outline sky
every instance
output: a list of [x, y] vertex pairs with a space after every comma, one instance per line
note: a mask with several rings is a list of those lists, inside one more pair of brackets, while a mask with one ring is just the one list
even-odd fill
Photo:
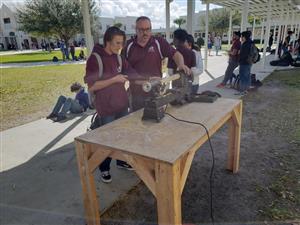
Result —
[[[152, 20], [152, 24], [153, 28], [165, 27], [165, 0], [97, 0], [100, 10], [100, 16], [106, 17], [125, 16], [139, 16], [143, 15], [147, 16]], [[174, 0], [170, 5], [171, 27], [173, 24], [173, 20], [179, 17], [187, 14], [187, 0]], [[21, 4], [25, 2], [25, 0], [0, 0], [0, 2], [11, 4]], [[195, 0], [196, 4], [195, 11], [205, 10], [205, 5], [201, 4], [200, 0]], [[216, 8], [213, 5], [209, 8]]]

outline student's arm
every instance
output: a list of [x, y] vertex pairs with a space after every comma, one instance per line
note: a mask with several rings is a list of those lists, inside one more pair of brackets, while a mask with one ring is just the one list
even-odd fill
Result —
[[98, 91], [107, 87], [113, 84], [118, 83], [125, 83], [127, 80], [127, 76], [120, 74], [119, 74], [115, 76], [114, 77], [109, 79], [96, 81], [93, 85], [89, 87], [89, 91], [93, 92]]
[[184, 60], [182, 55], [177, 50], [173, 57], [172, 59], [173, 59], [177, 66], [177, 69], [180, 70], [184, 71], [184, 73], [189, 75], [191, 74], [191, 70], [184, 64]]

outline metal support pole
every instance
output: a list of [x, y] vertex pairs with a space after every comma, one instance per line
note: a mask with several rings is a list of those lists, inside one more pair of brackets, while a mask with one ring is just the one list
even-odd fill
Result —
[[276, 47], [275, 54], [274, 58], [277, 59], [278, 57], [279, 48], [280, 40], [280, 34], [281, 36], [283, 26], [281, 25], [283, 25], [282, 20], [283, 22], [283, 16], [284, 12], [283, 9], [282, 9], [280, 17], [279, 25], [278, 29], [277, 38], [276, 37], [277, 41]]
[[270, 26], [271, 20], [270, 22], [271, 16], [272, 4], [272, 0], [269, 0], [268, 3], [267, 20], [267, 24], [265, 36], [264, 42], [263, 55], [263, 64], [265, 67], [266, 59], [266, 50], [268, 42], [270, 35]]
[[249, 4], [249, 0], [245, 0], [244, 3], [244, 5], [242, 13], [241, 28], [241, 32], [245, 31], [247, 27], [248, 22], [248, 18]]
[[230, 10], [230, 18], [229, 23], [228, 38], [228, 50], [230, 47], [231, 40], [232, 38], [231, 39], [232, 33], [232, 20], [233, 12], [234, 11]]
[[170, 41], [170, 0], [165, 0], [166, 6], [165, 5], [166, 9], [166, 39], [169, 43]]
[[255, 33], [256, 19], [254, 15], [253, 19], [253, 23], [252, 34], [252, 39], [254, 42], [255, 37]]
[[208, 25], [209, 19], [208, 21], [209, 13], [209, 3], [207, 3], [206, 6], [205, 22], [205, 55], [204, 70], [207, 70], [208, 58]]
[[265, 19], [262, 19], [262, 27], [261, 32], [260, 45], [262, 45], [262, 41], [264, 36], [264, 31]]
[[188, 0], [187, 3], [187, 12], [188, 10], [187, 17], [187, 32], [192, 35], [194, 36], [194, 31], [193, 27], [194, 21], [195, 5], [195, 0]]
[[89, 7], [88, 0], [81, 0], [81, 2], [83, 18], [84, 25], [85, 39], [87, 50], [87, 55], [89, 56], [91, 54], [93, 46], [93, 38], [91, 34], [91, 27], [90, 20]]

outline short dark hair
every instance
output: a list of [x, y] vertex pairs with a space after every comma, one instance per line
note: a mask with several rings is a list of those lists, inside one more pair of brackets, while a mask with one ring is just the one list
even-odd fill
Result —
[[234, 32], [234, 34], [240, 37], [241, 37], [241, 35], [240, 31], [236, 31], [238, 32]]
[[141, 16], [136, 19], [136, 23], [142, 20], [148, 20], [151, 24], [151, 21], [149, 17], [145, 16]]
[[241, 36], [248, 40], [248, 38], [249, 40], [251, 36], [251, 32], [249, 31], [245, 31], [241, 33]]
[[125, 32], [119, 29], [118, 27], [112, 26], [113, 27], [109, 27], [106, 31], [104, 35], [103, 40], [104, 48], [106, 45], [106, 43], [112, 41], [113, 37], [116, 36], [123, 36], [124, 41], [125, 43], [126, 37]]
[[75, 92], [81, 89], [82, 87], [80, 83], [76, 82], [72, 84], [70, 88], [71, 92]]
[[178, 29], [174, 31], [174, 39], [178, 40], [178, 42], [183, 43], [187, 40], [187, 38], [188, 34], [186, 30], [182, 29]]

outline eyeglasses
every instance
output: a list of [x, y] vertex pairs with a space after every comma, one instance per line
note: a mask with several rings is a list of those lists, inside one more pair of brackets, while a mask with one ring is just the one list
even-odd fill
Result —
[[145, 33], [143, 32], [148, 33], [151, 31], [151, 28], [137, 28], [137, 31], [141, 33]]

